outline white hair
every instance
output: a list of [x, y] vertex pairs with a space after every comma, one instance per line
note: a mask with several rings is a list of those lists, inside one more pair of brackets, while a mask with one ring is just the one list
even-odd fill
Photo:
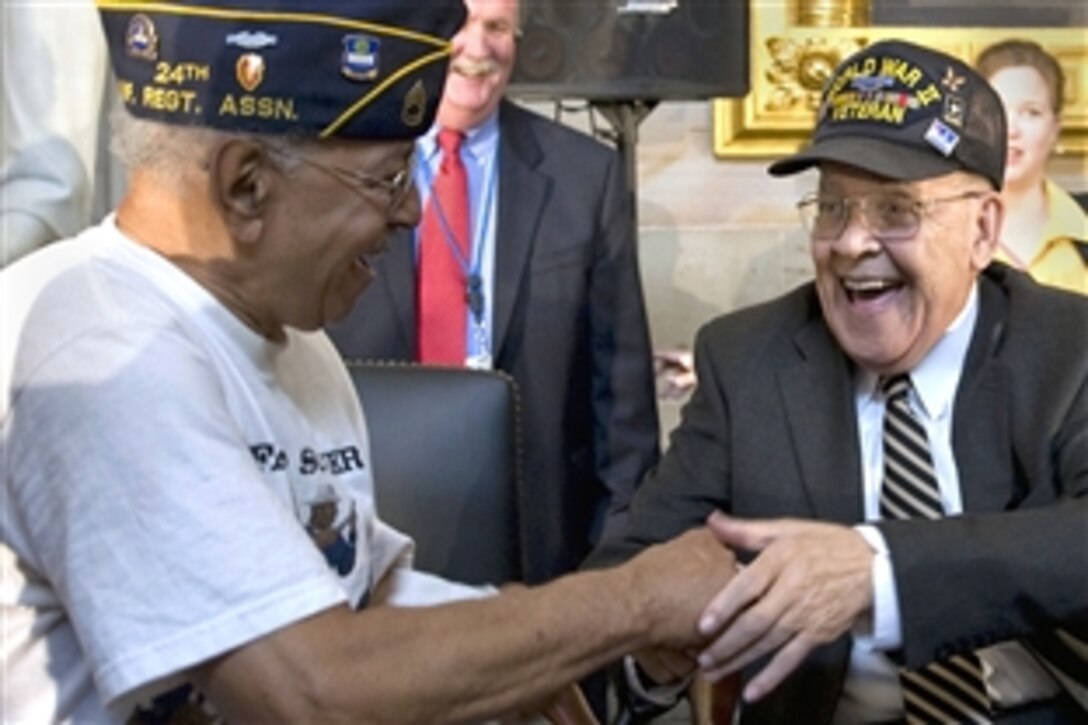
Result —
[[165, 179], [180, 179], [188, 168], [196, 161], [205, 159], [216, 141], [220, 139], [220, 132], [200, 127], [177, 126], [136, 118], [122, 108], [115, 108], [111, 113], [111, 132], [110, 149], [130, 173], [137, 169], [148, 170]]
[[110, 149], [130, 173], [137, 168], [149, 171], [164, 181], [175, 182], [183, 180], [188, 172], [207, 167], [212, 152], [216, 145], [232, 139], [244, 139], [253, 141], [271, 150], [285, 152], [311, 142], [310, 140], [288, 136], [271, 136], [229, 132], [205, 127], [175, 125], [134, 117], [122, 107], [115, 107], [111, 113], [111, 132]]

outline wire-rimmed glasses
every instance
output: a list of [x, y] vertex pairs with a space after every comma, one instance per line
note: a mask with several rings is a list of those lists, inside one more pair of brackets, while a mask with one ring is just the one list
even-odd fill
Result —
[[391, 211], [397, 208], [407, 195], [412, 187], [416, 160], [414, 152], [410, 155], [405, 166], [392, 176], [384, 178], [332, 164], [320, 162], [300, 153], [277, 148], [269, 148], [270, 152], [295, 160], [319, 170], [335, 178], [356, 193], [365, 198], [371, 198], [374, 192], [384, 193], [388, 200], [387, 210]]
[[924, 216], [935, 206], [950, 202], [983, 197], [989, 192], [972, 190], [945, 197], [926, 199], [918, 199], [902, 193], [879, 192], [857, 197], [839, 197], [816, 194], [806, 195], [797, 205], [803, 224], [811, 239], [819, 241], [832, 241], [838, 239], [846, 229], [855, 209], [859, 211], [864, 227], [876, 238], [882, 241], [895, 242], [910, 240], [918, 233]]

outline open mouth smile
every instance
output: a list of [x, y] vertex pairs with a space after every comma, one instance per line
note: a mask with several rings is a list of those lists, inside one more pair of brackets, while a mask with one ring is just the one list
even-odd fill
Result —
[[875, 301], [900, 290], [903, 286], [902, 282], [892, 279], [867, 278], [863, 279], [842, 279], [841, 285], [848, 301], [854, 303]]
[[454, 71], [463, 76], [470, 78], [475, 78], [487, 76], [494, 72], [495, 68], [495, 64], [488, 61], [475, 61], [464, 59], [460, 59], [454, 63]]

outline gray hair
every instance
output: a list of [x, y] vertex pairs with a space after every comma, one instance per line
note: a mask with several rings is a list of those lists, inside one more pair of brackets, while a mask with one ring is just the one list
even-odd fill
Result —
[[[313, 141], [289, 136], [272, 136], [229, 132], [205, 127], [175, 125], [137, 118], [119, 106], [113, 109], [110, 116], [111, 130], [110, 150], [126, 168], [130, 174], [136, 169], [148, 170], [162, 181], [179, 182], [194, 170], [205, 168], [216, 145], [230, 139], [244, 139], [253, 141], [273, 151], [283, 152], [277, 156], [289, 160], [291, 151]], [[292, 164], [280, 163], [285, 169]]]

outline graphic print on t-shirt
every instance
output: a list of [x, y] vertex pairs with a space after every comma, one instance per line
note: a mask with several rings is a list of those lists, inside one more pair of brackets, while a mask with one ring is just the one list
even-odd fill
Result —
[[341, 498], [332, 484], [322, 482], [310, 497], [308, 509], [309, 513], [305, 528], [329, 564], [340, 575], [345, 577], [352, 569], [355, 562], [357, 534], [357, 519], [354, 501], [349, 497]]
[[354, 498], [343, 486], [345, 478], [366, 468], [360, 449], [355, 444], [321, 449], [306, 445], [293, 453], [272, 442], [250, 444], [250, 450], [256, 462], [266, 472], [287, 474], [296, 504], [296, 515], [332, 569], [342, 576], [347, 576], [355, 566], [358, 535], [358, 515]]

